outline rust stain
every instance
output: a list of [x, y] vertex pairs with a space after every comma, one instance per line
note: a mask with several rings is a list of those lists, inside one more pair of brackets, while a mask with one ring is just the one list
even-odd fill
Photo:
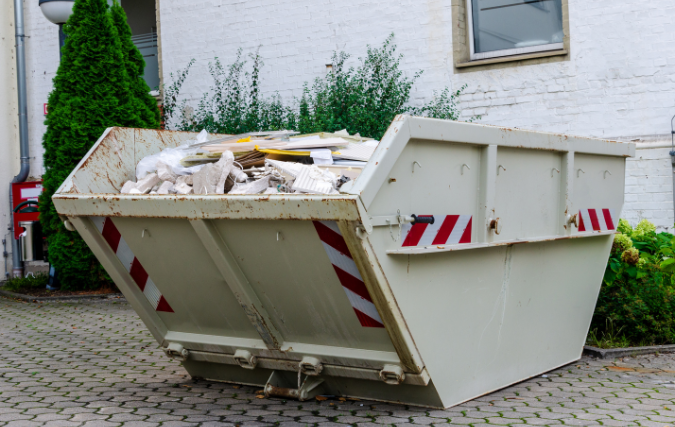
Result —
[[277, 397], [291, 399], [298, 399], [299, 395], [299, 391], [296, 389], [286, 388], [273, 386], [269, 384], [264, 388], [265, 397]]

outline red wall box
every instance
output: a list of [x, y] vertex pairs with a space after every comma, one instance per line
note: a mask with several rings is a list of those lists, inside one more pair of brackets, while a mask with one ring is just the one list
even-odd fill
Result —
[[[21, 203], [29, 200], [33, 200], [37, 201], [39, 196], [43, 190], [42, 181], [31, 181], [27, 182], [16, 183], [12, 184], [12, 189], [13, 209]], [[23, 232], [23, 228], [19, 228], [18, 223], [21, 221], [37, 221], [39, 218], [39, 213], [20, 213], [18, 212], [14, 214], [14, 238], [18, 239], [20, 234]], [[20, 208], [23, 209], [35, 205], [30, 205]]]

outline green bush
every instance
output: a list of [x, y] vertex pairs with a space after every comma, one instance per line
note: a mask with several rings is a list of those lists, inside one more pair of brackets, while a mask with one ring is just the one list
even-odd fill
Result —
[[[58, 188], [107, 127], [114, 126], [138, 127], [151, 126], [158, 127], [156, 104], [150, 105], [147, 98], [138, 99], [139, 91], [147, 89], [138, 82], [142, 68], [138, 55], [132, 54], [130, 45], [121, 41], [106, 0], [76, 0], [73, 7], [73, 13], [64, 27], [67, 37], [58, 71], [53, 81], [54, 88], [48, 98], [49, 110], [45, 123], [48, 127], [43, 138], [45, 173], [43, 177], [45, 191], [40, 197], [40, 220], [49, 243], [49, 261], [57, 270], [63, 288], [72, 290], [97, 288], [106, 281], [107, 276], [79, 234], [67, 231], [59, 219], [51, 199]], [[119, 26], [124, 27], [119, 14], [119, 9], [117, 15]], [[130, 31], [126, 31], [124, 37], [130, 37]], [[130, 78], [129, 72], [136, 74]]]
[[37, 275], [26, 277], [14, 277], [7, 280], [1, 289], [12, 292], [18, 292], [23, 290], [38, 289], [45, 289], [50, 277], [46, 274], [37, 274]]
[[633, 345], [655, 345], [675, 343], [675, 240], [670, 233], [656, 233], [654, 225], [643, 219], [634, 230], [625, 220], [621, 220], [617, 230], [621, 233], [616, 235], [606, 270], [596, 309], [592, 321], [589, 344], [607, 347]]
[[350, 56], [344, 52], [333, 53], [331, 70], [324, 78], [317, 78], [312, 85], [305, 84], [302, 97], [291, 106], [285, 105], [278, 93], [266, 99], [260, 92], [260, 71], [264, 64], [259, 54], [249, 55], [252, 62], [251, 72], [246, 71], [246, 62], [240, 49], [234, 62], [226, 69], [217, 58], [209, 67], [214, 83], [209, 92], [203, 95], [196, 108], [178, 100], [181, 89], [195, 60], [173, 77], [173, 83], [164, 89], [164, 121], [169, 129], [197, 131], [204, 129], [210, 132], [238, 134], [253, 131], [287, 129], [307, 133], [323, 131], [330, 132], [346, 129], [352, 134], [359, 133], [364, 136], [380, 139], [396, 115], [404, 113], [442, 119], [457, 120], [459, 116], [457, 101], [465, 86], [453, 92], [447, 88], [434, 94], [433, 99], [418, 107], [409, 105], [411, 91], [415, 82], [421, 75], [421, 70], [409, 78], [399, 69], [402, 55], [396, 54], [396, 48], [391, 34], [379, 49], [368, 46], [366, 55], [357, 67], [349, 67], [345, 65]]

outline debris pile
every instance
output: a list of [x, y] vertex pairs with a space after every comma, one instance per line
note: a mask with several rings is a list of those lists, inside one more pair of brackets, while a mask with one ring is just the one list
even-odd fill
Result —
[[188, 141], [177, 148], [167, 148], [160, 152], [143, 158], [136, 167], [136, 181], [127, 181], [120, 191], [124, 194], [178, 195], [259, 194], [299, 193], [312, 194], [339, 194], [340, 187], [348, 181], [356, 179], [378, 145], [378, 141], [350, 134], [346, 130], [334, 133], [322, 133], [295, 136], [291, 131], [259, 132], [210, 140], [207, 131], [202, 131], [194, 141]]

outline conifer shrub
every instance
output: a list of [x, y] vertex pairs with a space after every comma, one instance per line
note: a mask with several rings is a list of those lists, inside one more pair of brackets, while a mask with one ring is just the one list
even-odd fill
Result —
[[[67, 38], [63, 48], [61, 62], [53, 82], [54, 88], [48, 99], [49, 110], [46, 119], [47, 130], [43, 138], [45, 175], [43, 175], [44, 191], [40, 198], [40, 220], [49, 244], [49, 261], [57, 270], [63, 289], [89, 289], [99, 287], [108, 277], [78, 233], [67, 231], [58, 217], [51, 198], [59, 187], [107, 127], [116, 126], [137, 127], [149, 126], [158, 127], [156, 103], [152, 105], [137, 97], [140, 86], [136, 80], [142, 67], [128, 47], [124, 50], [106, 0], [76, 0], [73, 7], [73, 13], [64, 27]], [[133, 71], [135, 78], [129, 78], [128, 69]], [[125, 37], [131, 37], [128, 31]]]

